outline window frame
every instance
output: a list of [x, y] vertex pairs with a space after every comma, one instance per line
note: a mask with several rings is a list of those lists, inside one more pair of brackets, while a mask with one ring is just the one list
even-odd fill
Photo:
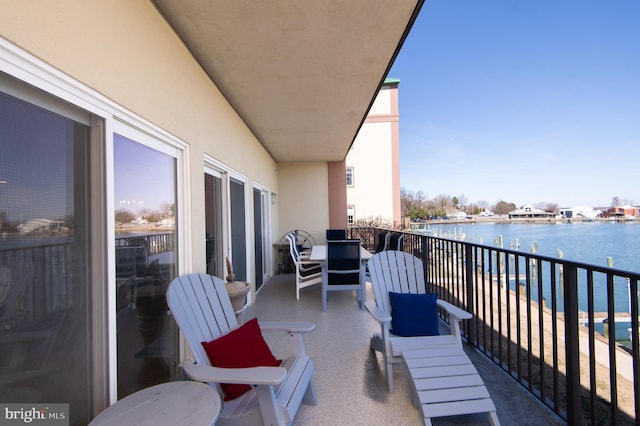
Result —
[[[230, 191], [231, 178], [243, 184], [244, 219], [245, 239], [245, 271], [252, 271], [250, 263], [251, 256], [250, 255], [251, 248], [250, 239], [252, 236], [249, 231], [250, 211], [249, 197], [251, 196], [248, 177], [211, 156], [204, 153], [204, 172], [210, 174], [214, 175], [218, 174], [222, 179], [222, 200], [223, 204], [222, 208], [223, 222], [223, 250], [226, 256], [231, 256], [232, 249], [231, 226], [231, 197]], [[247, 296], [248, 303], [252, 303], [252, 291]], [[246, 278], [251, 281], [251, 276]]]
[[347, 166], [345, 170], [346, 178], [346, 186], [350, 188], [355, 186], [354, 181], [354, 167], [352, 166]]

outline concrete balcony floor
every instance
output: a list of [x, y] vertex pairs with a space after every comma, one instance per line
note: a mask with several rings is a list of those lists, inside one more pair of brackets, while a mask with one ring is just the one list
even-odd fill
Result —
[[[400, 364], [394, 365], [395, 393], [390, 394], [387, 389], [382, 355], [369, 350], [369, 337], [379, 331], [379, 326], [366, 311], [359, 309], [355, 292], [329, 292], [327, 312], [321, 312], [321, 286], [317, 285], [301, 290], [300, 300], [295, 299], [294, 274], [277, 275], [263, 285], [259, 292], [256, 303], [246, 309], [243, 315], [244, 321], [254, 317], [267, 321], [313, 321], [317, 326], [315, 331], [305, 336], [306, 349], [316, 364], [314, 379], [319, 404], [315, 406], [302, 405], [295, 419], [294, 425], [316, 426], [335, 425], [422, 425], [423, 421], [418, 410], [411, 403], [411, 386], [406, 368]], [[482, 378], [496, 406], [499, 419], [502, 425], [561, 425], [566, 424], [497, 367], [470, 346], [466, 345], [465, 349]], [[490, 425], [487, 414], [477, 414], [433, 419], [433, 425]], [[288, 343], [285, 336], [270, 334], [264, 335], [276, 356], [285, 356]], [[374, 298], [370, 284], [367, 290], [367, 298]]]

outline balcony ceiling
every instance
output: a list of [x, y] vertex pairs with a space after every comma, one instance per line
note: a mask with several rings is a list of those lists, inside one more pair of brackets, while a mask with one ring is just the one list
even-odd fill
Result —
[[280, 0], [273, 2], [258, 2], [250, 0], [153, 0], [156, 6], [183, 41], [226, 98], [277, 162], [322, 161], [339, 161], [343, 160], [370, 106], [424, 0], [328, 0], [318, 1]]

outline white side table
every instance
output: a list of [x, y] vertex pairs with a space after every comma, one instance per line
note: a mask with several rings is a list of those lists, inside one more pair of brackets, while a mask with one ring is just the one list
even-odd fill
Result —
[[101, 426], [146, 425], [150, 426], [201, 425], [213, 425], [218, 417], [221, 407], [221, 400], [217, 391], [204, 383], [189, 381], [177, 381], [160, 384], [140, 390], [118, 401], [104, 410], [90, 422], [90, 426]]

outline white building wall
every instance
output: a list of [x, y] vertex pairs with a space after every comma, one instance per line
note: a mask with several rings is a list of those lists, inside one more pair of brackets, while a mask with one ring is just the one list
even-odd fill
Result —
[[278, 200], [279, 220], [280, 237], [291, 230], [303, 230], [312, 235], [316, 242], [320, 243], [324, 240], [329, 221], [329, 210], [327, 202], [328, 196], [328, 187], [326, 183], [328, 179], [327, 163], [319, 162], [315, 163], [279, 163], [277, 172], [279, 192], [277, 196]]
[[392, 113], [391, 102], [391, 90], [387, 87], [383, 87], [379, 92], [369, 112], [368, 116], [370, 117], [378, 115], [388, 115]]
[[347, 204], [354, 208], [354, 223], [371, 219], [381, 219], [390, 223], [399, 222], [399, 168], [397, 131], [398, 127], [397, 86], [384, 85], [379, 92], [362, 127], [359, 132], [346, 158], [346, 167], [353, 169], [353, 186], [347, 186]]
[[372, 217], [381, 217], [392, 222], [393, 215], [393, 199], [391, 159], [391, 124], [383, 122], [364, 123], [347, 157], [346, 166], [353, 168], [353, 187], [347, 187], [347, 205], [355, 205], [355, 221]]

